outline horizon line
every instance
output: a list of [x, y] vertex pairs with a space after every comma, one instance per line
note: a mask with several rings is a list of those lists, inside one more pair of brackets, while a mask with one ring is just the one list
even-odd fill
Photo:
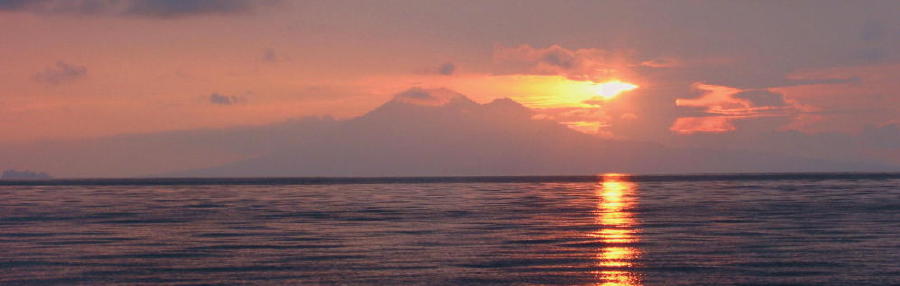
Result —
[[498, 176], [348, 176], [289, 176], [267, 177], [135, 177], [75, 178], [25, 179], [0, 179], [0, 186], [48, 186], [133, 185], [296, 185], [382, 184], [417, 184], [440, 183], [538, 183], [593, 182], [602, 180], [604, 175], [615, 174], [634, 182], [693, 181], [706, 181], [729, 180], [736, 181], [763, 180], [817, 180], [840, 179], [900, 179], [900, 171], [893, 172], [730, 172], [660, 173], [654, 174], [600, 173], [593, 175], [520, 175]]

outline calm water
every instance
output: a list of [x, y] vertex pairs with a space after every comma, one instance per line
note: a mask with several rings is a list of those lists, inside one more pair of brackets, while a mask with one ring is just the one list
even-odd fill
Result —
[[458, 180], [411, 183], [406, 181], [345, 184], [172, 184], [14, 185], [0, 186], [0, 284], [431, 284], [594, 284], [601, 285], [744, 284], [877, 285], [900, 284], [900, 178], [896, 176], [756, 176], [650, 178], [645, 180], [614, 176], [591, 179], [561, 179]]

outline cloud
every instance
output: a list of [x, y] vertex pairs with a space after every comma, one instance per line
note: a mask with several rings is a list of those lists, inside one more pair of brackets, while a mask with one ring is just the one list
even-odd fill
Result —
[[432, 95], [422, 88], [415, 87], [400, 93], [395, 96], [397, 98], [407, 98], [417, 100], [427, 100], [436, 99]]
[[42, 71], [34, 75], [34, 79], [40, 82], [54, 85], [72, 81], [84, 77], [87, 73], [87, 68], [83, 66], [69, 64], [61, 61], [57, 61], [55, 66], [49, 67]]
[[269, 62], [277, 62], [278, 60], [278, 55], [275, 54], [275, 50], [271, 49], [266, 49], [265, 53], [264, 51], [263, 54], [263, 60]]
[[608, 122], [610, 115], [602, 108], [592, 107], [588, 108], [578, 107], [571, 107], [567, 108], [539, 108], [533, 109], [535, 113], [533, 119], [544, 119], [558, 122], [572, 129], [583, 133], [600, 135], [606, 137], [614, 137], [613, 134], [607, 132], [603, 129], [608, 127]]
[[248, 12], [254, 9], [256, 4], [260, 1], [238, 0], [133, 0], [130, 6], [125, 11], [126, 14], [160, 18], [172, 18], [202, 14], [230, 14]]
[[670, 130], [680, 134], [690, 134], [702, 132], [709, 133], [721, 133], [735, 130], [736, 128], [732, 121], [740, 119], [747, 119], [767, 117], [781, 117], [799, 113], [799, 108], [787, 104], [782, 95], [765, 89], [757, 90], [744, 90], [732, 87], [700, 83], [695, 83], [692, 88], [702, 92], [702, 96], [690, 98], [679, 98], [675, 100], [675, 105], [681, 109], [683, 115], [693, 115], [691, 116], [677, 118], [670, 128]]
[[0, 10], [10, 11], [24, 9], [26, 5], [30, 3], [36, 1], [22, 0], [0, 0]]
[[537, 48], [527, 45], [521, 45], [516, 47], [497, 46], [494, 50], [494, 61], [499, 65], [503, 66], [501, 73], [515, 73], [549, 75], [560, 75], [572, 80], [583, 81], [603, 81], [616, 78], [620, 79], [636, 77], [636, 69], [661, 69], [680, 68], [696, 65], [713, 65], [720, 64], [722, 60], [714, 59], [700, 59], [687, 62], [681, 59], [670, 57], [641, 58], [632, 50], [620, 50], [616, 51], [594, 48], [570, 49], [557, 45], [552, 45], [545, 48]]
[[91, 0], [0, 0], [0, 11], [21, 12], [25, 12], [37, 14], [76, 14], [83, 15], [112, 14], [119, 12], [138, 1], [137, 0], [129, 1]]
[[446, 62], [436, 66], [431, 66], [418, 69], [414, 72], [417, 74], [428, 75], [441, 75], [448, 76], [453, 75], [457, 73], [458, 69], [457, 65], [451, 62]]
[[237, 104], [243, 101], [242, 97], [236, 96], [231, 96], [223, 95], [219, 93], [212, 93], [208, 98], [209, 102], [213, 104], [220, 105], [232, 105]]
[[780, 87], [794, 86], [811, 85], [821, 85], [828, 84], [826, 85], [842, 84], [857, 83], [861, 82], [861, 78], [855, 76], [851, 77], [802, 77], [793, 75], [789, 75], [785, 80], [783, 84], [777, 85]]
[[721, 133], [735, 130], [736, 128], [731, 122], [731, 118], [719, 116], [721, 117], [682, 117], [677, 119], [670, 128], [671, 131], [681, 134], [708, 133]]
[[878, 125], [897, 120], [900, 113], [900, 96], [896, 96], [900, 86], [900, 64], [892, 63], [885, 64], [805, 70], [788, 76], [793, 79], [818, 79], [822, 81], [829, 79], [849, 79], [843, 82], [834, 81], [826, 83], [778, 87], [770, 90], [784, 95], [786, 100], [806, 107], [817, 114], [794, 124], [795, 129], [807, 132], [831, 132], [835, 131], [848, 132], [858, 131], [868, 125]]
[[589, 48], [570, 50], [557, 45], [553, 45], [546, 48], [535, 48], [528, 45], [522, 45], [517, 47], [496, 47], [494, 53], [494, 57], [496, 61], [513, 65], [512, 69], [516, 72], [550, 75], [562, 75], [570, 79], [582, 81], [591, 80], [596, 81], [626, 73], [633, 64], [630, 55], [626, 53], [616, 53], [600, 49]]
[[782, 95], [765, 89], [754, 89], [744, 90], [731, 87], [699, 83], [694, 83], [693, 88], [704, 93], [700, 97], [690, 98], [678, 98], [675, 103], [677, 107], [701, 108], [705, 114], [712, 115], [729, 116], [737, 118], [746, 118], [783, 115], [784, 111], [789, 111], [793, 107], [787, 105]]
[[680, 67], [684, 65], [684, 64], [681, 60], [673, 58], [660, 58], [654, 59], [644, 61], [640, 63], [641, 66], [653, 68], [669, 68]]
[[438, 74], [445, 75], [451, 75], [455, 73], [456, 69], [456, 68], [455, 64], [449, 62], [443, 64], [438, 67], [436, 71]]
[[676, 106], [682, 107], [703, 108], [707, 114], [726, 115], [737, 115], [750, 108], [752, 104], [747, 100], [734, 97], [734, 95], [742, 91], [736, 88], [700, 83], [694, 83], [693, 88], [702, 92], [702, 96], [691, 98], [680, 98], [675, 101]]
[[100, 0], [0, 0], [0, 11], [28, 12], [38, 14], [61, 14], [133, 16], [164, 19], [211, 14], [235, 14], [251, 12], [258, 6], [270, 4], [278, 1], [273, 0], [263, 1], [240, 0]]
[[416, 105], [429, 106], [441, 106], [452, 102], [463, 103], [472, 103], [470, 100], [460, 93], [447, 89], [442, 88], [432, 89], [427, 89], [416, 87], [414, 87], [395, 95], [393, 101]]
[[734, 94], [733, 97], [737, 99], [749, 101], [753, 106], [782, 106], [786, 105], [783, 95], [778, 93], [772, 92], [768, 90], [746, 90]]
[[265, 61], [266, 62], [277, 62], [281, 60], [281, 58], [277, 55], [273, 49], [269, 48], [264, 51], [262, 57], [261, 55], [261, 60]]

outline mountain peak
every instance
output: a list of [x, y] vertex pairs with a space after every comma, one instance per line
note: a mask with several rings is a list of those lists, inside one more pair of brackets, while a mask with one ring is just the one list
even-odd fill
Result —
[[397, 94], [391, 101], [392, 102], [401, 103], [424, 106], [442, 106], [452, 104], [462, 104], [467, 105], [478, 104], [462, 94], [445, 88], [431, 89], [426, 89], [415, 87]]
[[507, 97], [502, 98], [498, 98], [484, 105], [486, 106], [496, 108], [511, 109], [529, 109], [517, 101], [516, 101]]
[[532, 110], [516, 101], [512, 99], [505, 97], [496, 99], [484, 105], [485, 109], [493, 113], [514, 114], [517, 116], [521, 116], [529, 118], [533, 114], [533, 110]]
[[420, 118], [433, 118], [438, 117], [459, 119], [476, 116], [478, 117], [489, 116], [496, 118], [530, 118], [532, 110], [508, 98], [501, 98], [486, 104], [481, 104], [474, 101], [462, 94], [445, 88], [433, 89], [426, 89], [415, 87], [399, 93], [391, 100], [377, 108], [354, 120], [355, 121], [363, 121], [375, 118], [380, 118], [384, 120], [392, 120], [398, 118]]

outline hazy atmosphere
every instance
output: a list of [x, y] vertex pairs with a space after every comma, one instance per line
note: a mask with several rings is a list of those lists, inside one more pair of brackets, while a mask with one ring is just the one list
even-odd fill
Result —
[[0, 0], [0, 285], [590, 285], [613, 286], [676, 285], [900, 285], [900, 0], [705, 0], [602, 1], [538, 0]]
[[56, 177], [209, 176], [353, 176], [594, 174], [604, 172], [663, 173], [793, 171], [899, 171], [900, 159], [900, 2], [894, 1], [732, 1], [480, 1], [461, 4], [457, 1], [300, 1], [0, 0], [0, 168], [45, 172]]

